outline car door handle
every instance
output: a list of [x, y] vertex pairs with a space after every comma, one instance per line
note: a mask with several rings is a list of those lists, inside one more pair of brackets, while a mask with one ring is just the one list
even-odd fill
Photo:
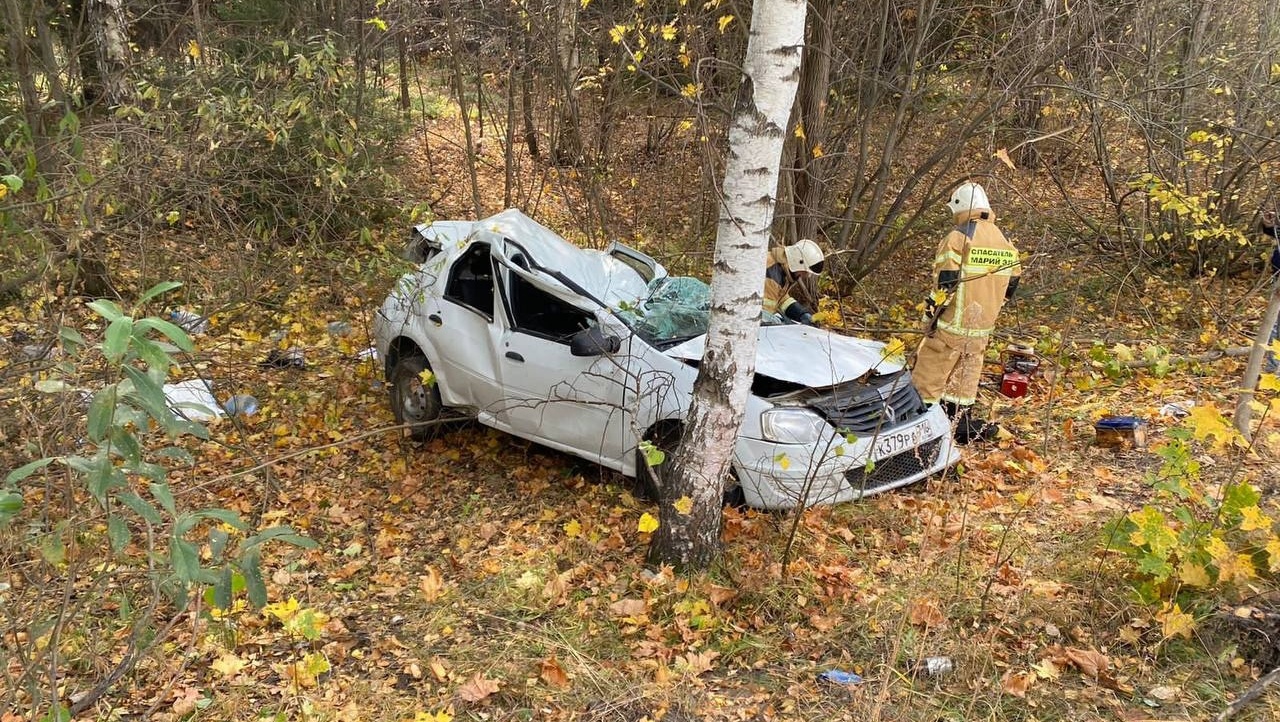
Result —
[[442, 318], [437, 314], [432, 313], [428, 316], [428, 320], [437, 326], [442, 326]]
[[507, 358], [518, 362], [524, 362], [524, 359], [522, 355], [516, 352], [512, 351], [508, 351], [505, 355]]

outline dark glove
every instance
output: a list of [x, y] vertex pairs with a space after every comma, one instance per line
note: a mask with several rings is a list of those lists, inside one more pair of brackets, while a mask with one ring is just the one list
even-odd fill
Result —
[[925, 300], [925, 311], [926, 315], [932, 315], [937, 308], [937, 304], [931, 293]]
[[803, 323], [809, 325], [813, 325], [811, 312], [802, 304], [798, 302], [793, 302], [787, 306], [784, 312], [784, 316], [794, 322]]
[[955, 271], [946, 270], [938, 273], [937, 280], [937, 287], [950, 292], [954, 291], [960, 281], [960, 271]]
[[1020, 278], [1016, 276], [1011, 278], [1007, 286], [1004, 299], [1009, 300], [1013, 299], [1018, 287]]

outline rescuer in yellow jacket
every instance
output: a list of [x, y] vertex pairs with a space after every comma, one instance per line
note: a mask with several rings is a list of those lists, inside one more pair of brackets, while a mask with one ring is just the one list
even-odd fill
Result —
[[966, 182], [954, 191], [948, 203], [956, 226], [939, 245], [933, 267], [938, 289], [943, 292], [941, 301], [934, 293], [926, 302], [926, 335], [919, 348], [912, 375], [915, 386], [926, 403], [941, 403], [955, 424], [955, 437], [958, 442], [967, 443], [975, 438], [992, 438], [998, 430], [995, 426], [970, 420], [969, 413], [976, 400], [985, 350], [1000, 310], [1016, 289], [1021, 270], [1018, 252], [998, 228], [984, 189], [976, 183]]
[[803, 239], [792, 245], [776, 247], [770, 251], [767, 263], [763, 305], [765, 311], [781, 315], [795, 322], [810, 325], [814, 325], [811, 311], [791, 296], [791, 290], [795, 283], [807, 274], [821, 274], [825, 257], [817, 242], [807, 239]]

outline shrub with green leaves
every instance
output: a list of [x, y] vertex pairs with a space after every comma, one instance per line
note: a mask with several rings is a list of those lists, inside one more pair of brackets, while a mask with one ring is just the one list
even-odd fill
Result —
[[[163, 318], [130, 315], [112, 301], [100, 300], [88, 304], [106, 325], [100, 339], [91, 343], [73, 328], [63, 328], [60, 335], [65, 359], [34, 384], [35, 391], [84, 405], [83, 423], [61, 453], [36, 459], [10, 472], [0, 484], [0, 556], [20, 572], [20, 584], [4, 586], [0, 600], [7, 612], [1, 632], [10, 640], [26, 640], [22, 668], [11, 691], [37, 709], [49, 671], [78, 662], [64, 647], [93, 651], [88, 658], [119, 659], [121, 668], [133, 665], [142, 651], [162, 640], [203, 588], [214, 607], [230, 608], [233, 595], [242, 589], [252, 604], [262, 606], [268, 599], [260, 563], [263, 544], [274, 541], [310, 548], [315, 544], [284, 525], [253, 532], [237, 513], [224, 508], [184, 508], [187, 491], [170, 485], [173, 475], [196, 464], [187, 446], [209, 438], [205, 427], [173, 407], [163, 389], [176, 354], [193, 351], [193, 343], [184, 330]], [[139, 305], [179, 286], [164, 282], [143, 293]], [[82, 387], [95, 381], [104, 383], [89, 395]], [[97, 670], [108, 678], [122, 670]], [[0, 696], [0, 707], [17, 703]]]
[[134, 138], [123, 137], [116, 153], [131, 156], [130, 173], [148, 173], [147, 183], [133, 187], [123, 183], [117, 188], [117, 210], [169, 209], [155, 219], [170, 226], [187, 221], [204, 231], [219, 228], [242, 234], [247, 230], [263, 242], [338, 242], [399, 212], [394, 203], [396, 181], [389, 171], [399, 154], [396, 145], [405, 127], [392, 98], [379, 87], [363, 85], [331, 35], [263, 43], [255, 53], [228, 53], [205, 47], [200, 65], [176, 66], [156, 60], [134, 106], [119, 112], [154, 132], [133, 148]]
[[1260, 508], [1261, 497], [1257, 489], [1245, 481], [1230, 481], [1210, 491], [1201, 480], [1201, 466], [1192, 453], [1193, 427], [1186, 426], [1169, 430], [1169, 440], [1155, 449], [1162, 461], [1160, 468], [1147, 474], [1146, 480], [1155, 492], [1150, 502], [1111, 524], [1104, 539], [1108, 547], [1120, 550], [1132, 562], [1135, 575], [1135, 590], [1145, 603], [1179, 600], [1184, 603], [1198, 596], [1221, 595], [1236, 585], [1275, 575], [1280, 569], [1280, 542], [1273, 519]]

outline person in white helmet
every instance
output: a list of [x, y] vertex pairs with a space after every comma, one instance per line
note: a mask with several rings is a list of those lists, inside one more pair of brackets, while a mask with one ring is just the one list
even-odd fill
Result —
[[803, 239], [792, 245], [774, 247], [770, 251], [767, 263], [763, 307], [765, 311], [782, 315], [795, 322], [814, 326], [811, 310], [791, 296], [791, 290], [797, 281], [809, 274], [820, 275], [826, 258], [817, 243], [809, 239]]
[[937, 287], [946, 294], [940, 303], [932, 294], [926, 302], [926, 335], [919, 348], [912, 374], [914, 384], [926, 404], [941, 403], [955, 424], [956, 441], [964, 444], [976, 438], [990, 439], [999, 431], [995, 426], [970, 419], [970, 411], [976, 400], [985, 350], [1000, 310], [1016, 289], [1021, 271], [1019, 253], [995, 224], [995, 217], [984, 189], [976, 183], [966, 182], [955, 189], [948, 202], [955, 226], [938, 247], [933, 268]]

